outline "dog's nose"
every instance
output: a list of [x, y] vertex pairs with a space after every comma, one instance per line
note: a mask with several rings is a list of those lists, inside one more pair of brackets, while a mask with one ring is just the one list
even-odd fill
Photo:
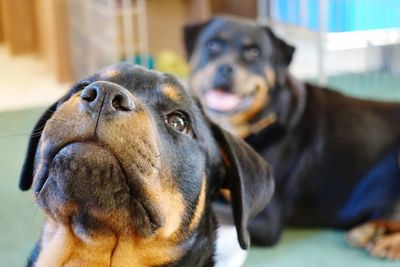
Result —
[[233, 71], [234, 71], [232, 66], [227, 64], [221, 64], [217, 66], [216, 73], [214, 77], [214, 86], [226, 91], [231, 91], [232, 87], [233, 79]]
[[135, 108], [135, 104], [131, 95], [128, 90], [117, 84], [104, 81], [92, 83], [88, 86], [81, 92], [80, 97], [95, 111], [108, 114], [118, 111], [133, 111]]
[[227, 64], [222, 64], [217, 67], [217, 73], [223, 76], [230, 76], [232, 74], [233, 70], [232, 66], [231, 66]]

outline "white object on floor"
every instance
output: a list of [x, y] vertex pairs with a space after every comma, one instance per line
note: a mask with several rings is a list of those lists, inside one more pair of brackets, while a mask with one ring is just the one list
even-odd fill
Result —
[[216, 267], [239, 267], [243, 265], [247, 257], [248, 252], [240, 247], [235, 226], [231, 225], [220, 225], [217, 231], [217, 235], [216, 250], [215, 257]]

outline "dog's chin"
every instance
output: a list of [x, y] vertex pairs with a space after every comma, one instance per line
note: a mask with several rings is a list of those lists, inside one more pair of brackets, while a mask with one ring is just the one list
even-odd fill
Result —
[[49, 168], [49, 172], [37, 197], [39, 205], [50, 215], [63, 223], [81, 224], [79, 226], [89, 230], [108, 229], [112, 231], [130, 231], [144, 237], [153, 234], [155, 230], [161, 226], [161, 219], [155, 208], [146, 199], [140, 188], [131, 188], [121, 165], [115, 156], [107, 148], [95, 143], [73, 143], [65, 146], [56, 154]]

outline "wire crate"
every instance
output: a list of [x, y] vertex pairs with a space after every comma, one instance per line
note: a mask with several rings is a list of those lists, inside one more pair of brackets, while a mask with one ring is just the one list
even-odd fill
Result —
[[400, 15], [398, 11], [400, 7], [400, 0], [258, 0], [258, 18], [260, 22], [268, 24], [281, 36], [286, 40], [295, 45], [296, 49], [294, 60], [291, 66], [292, 73], [298, 77], [334, 87], [338, 90], [359, 97], [387, 100], [400, 100]]

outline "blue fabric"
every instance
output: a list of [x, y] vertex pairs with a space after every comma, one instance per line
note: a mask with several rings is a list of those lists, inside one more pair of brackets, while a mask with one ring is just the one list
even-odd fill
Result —
[[[365, 213], [367, 217], [366, 219], [373, 219], [381, 217], [385, 215], [386, 209], [393, 202], [400, 199], [400, 181], [399, 158], [399, 153], [400, 149], [395, 149], [391, 152], [368, 172], [366, 176], [362, 179], [356, 187], [356, 189], [347, 203], [339, 213], [338, 216], [341, 220], [348, 221], [352, 221], [355, 214], [361, 214]], [[373, 208], [376, 212], [372, 214], [370, 212]]]

